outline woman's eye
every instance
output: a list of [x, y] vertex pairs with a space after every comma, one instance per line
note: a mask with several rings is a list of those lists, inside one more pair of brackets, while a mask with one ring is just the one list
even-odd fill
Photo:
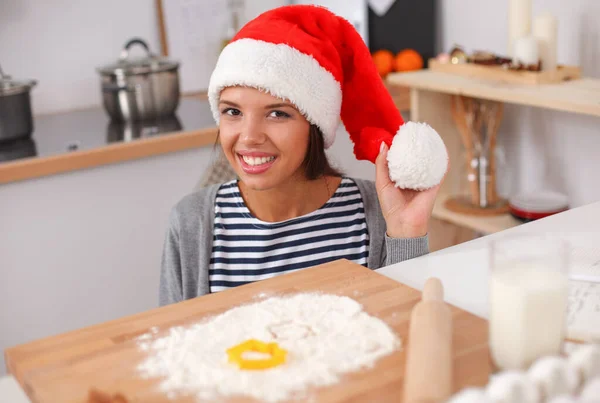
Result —
[[287, 113], [282, 111], [273, 111], [272, 113], [271, 111], [271, 116], [277, 118], [288, 118], [292, 116]]
[[237, 110], [239, 109], [231, 108], [227, 108], [223, 110], [222, 113], [223, 114], [231, 116], [237, 116], [241, 114], [241, 111]]

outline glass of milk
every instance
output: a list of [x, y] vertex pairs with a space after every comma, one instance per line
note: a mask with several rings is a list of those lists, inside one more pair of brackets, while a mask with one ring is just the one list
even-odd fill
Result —
[[568, 296], [568, 245], [566, 241], [542, 235], [516, 235], [493, 240], [490, 244], [490, 306], [489, 329], [491, 355], [495, 365], [499, 370], [514, 369], [525, 369], [540, 356], [559, 354], [566, 331], [566, 319]]

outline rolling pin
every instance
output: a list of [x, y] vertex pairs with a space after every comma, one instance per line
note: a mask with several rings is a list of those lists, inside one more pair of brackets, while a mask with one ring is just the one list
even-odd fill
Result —
[[434, 403], [443, 402], [450, 398], [453, 392], [452, 377], [452, 320], [450, 308], [443, 300], [443, 286], [439, 279], [430, 277], [426, 282], [422, 294], [422, 300], [415, 305], [411, 313], [404, 381], [404, 403]]

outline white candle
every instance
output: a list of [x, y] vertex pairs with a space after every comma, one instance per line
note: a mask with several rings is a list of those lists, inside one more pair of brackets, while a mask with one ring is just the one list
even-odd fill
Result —
[[514, 43], [514, 47], [513, 62], [517, 63], [521, 63], [525, 65], [537, 65], [539, 59], [538, 44], [536, 40], [533, 36], [527, 36], [525, 37], [517, 38]]
[[516, 39], [521, 37], [528, 36], [531, 32], [532, 0], [509, 0], [508, 17], [508, 54], [511, 58], [514, 54], [513, 46]]
[[542, 71], [553, 70], [557, 69], [557, 40], [558, 22], [556, 18], [549, 13], [545, 13], [536, 17], [533, 23], [533, 36], [537, 39], [542, 66]]

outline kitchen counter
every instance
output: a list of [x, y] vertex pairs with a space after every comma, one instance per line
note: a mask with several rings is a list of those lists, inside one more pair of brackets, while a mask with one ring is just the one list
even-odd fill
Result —
[[34, 120], [34, 131], [32, 138], [5, 143], [0, 143], [0, 184], [7, 183], [142, 158], [214, 144], [217, 131], [206, 97], [201, 96], [182, 97], [175, 116], [137, 125], [128, 125], [112, 122], [102, 107], [93, 108], [57, 114], [36, 116]]
[[30, 401], [27, 397], [25, 393], [17, 382], [14, 377], [9, 375], [10, 376], [0, 376], [0, 402], [21, 403], [29, 403]]
[[422, 257], [379, 269], [379, 273], [414, 288], [422, 290], [427, 278], [435, 276], [443, 282], [446, 301], [480, 317], [488, 318], [488, 286], [489, 266], [488, 245], [491, 240], [508, 236], [525, 234], [550, 235], [569, 240], [574, 247], [595, 247], [600, 239], [600, 230], [598, 226], [600, 219], [600, 201], [500, 232], [431, 253]]

